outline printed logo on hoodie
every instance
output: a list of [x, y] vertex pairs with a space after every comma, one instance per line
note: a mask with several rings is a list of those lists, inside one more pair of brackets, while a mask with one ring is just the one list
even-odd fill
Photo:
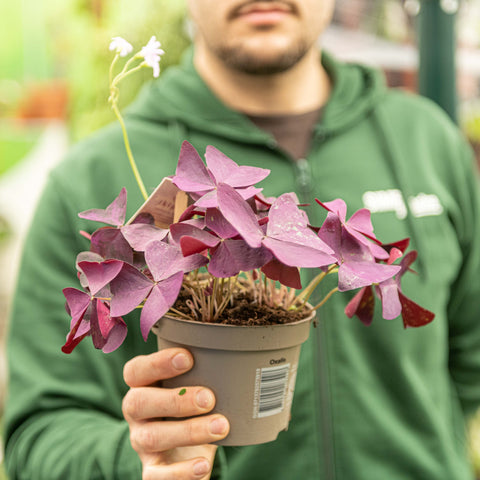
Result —
[[[389, 190], [368, 191], [363, 194], [362, 199], [364, 206], [373, 213], [386, 212], [395, 212], [397, 218], [402, 219], [406, 218], [408, 211], [402, 192], [398, 189], [387, 189]], [[422, 192], [414, 196], [408, 197], [408, 206], [411, 213], [414, 217], [437, 216], [443, 214], [443, 207], [437, 195], [433, 194], [427, 194]]]

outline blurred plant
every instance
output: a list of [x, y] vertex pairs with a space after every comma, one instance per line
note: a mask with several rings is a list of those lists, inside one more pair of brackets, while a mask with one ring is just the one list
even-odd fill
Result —
[[[111, 121], [111, 112], [105, 100], [109, 95], [109, 85], [104, 79], [104, 65], [110, 63], [109, 52], [104, 47], [111, 39], [113, 31], [127, 34], [132, 43], [146, 45], [153, 30], [162, 36], [162, 43], [169, 54], [162, 60], [162, 69], [178, 63], [182, 54], [190, 42], [184, 27], [186, 13], [185, 0], [136, 0], [134, 9], [128, 0], [104, 1], [71, 0], [58, 5], [57, 9], [49, 18], [49, 29], [52, 33], [54, 56], [56, 60], [56, 69], [60, 76], [65, 76], [69, 84], [71, 100], [69, 111], [69, 119], [73, 141], [81, 138]], [[137, 75], [131, 76], [122, 88], [122, 104], [125, 105], [131, 102], [140, 88], [151, 76], [150, 72], [140, 71]]]

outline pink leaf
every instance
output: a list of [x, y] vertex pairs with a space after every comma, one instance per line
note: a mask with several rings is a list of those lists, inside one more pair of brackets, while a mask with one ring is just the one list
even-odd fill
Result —
[[123, 265], [122, 261], [112, 259], [101, 262], [93, 262], [83, 261], [78, 264], [78, 266], [86, 276], [88, 283], [89, 289], [92, 295], [96, 295], [100, 290], [118, 275]]
[[183, 272], [177, 272], [177, 273], [154, 286], [145, 303], [141, 313], [140, 322], [142, 335], [145, 341], [151, 328], [160, 318], [164, 316], [176, 300], [180, 291], [183, 280]]
[[233, 225], [245, 241], [253, 248], [260, 248], [263, 233], [258, 224], [257, 218], [251, 208], [234, 188], [226, 184], [219, 184], [217, 193], [218, 195], [219, 209], [228, 222]]
[[121, 192], [115, 200], [105, 209], [91, 209], [80, 213], [77, 215], [81, 218], [104, 223], [118, 227], [122, 226], [124, 224], [126, 211], [127, 193], [126, 189], [122, 188]]
[[185, 141], [182, 144], [181, 148], [175, 176], [172, 177], [172, 181], [177, 187], [186, 192], [203, 192], [211, 190], [214, 188], [214, 183], [209, 174], [200, 156], [194, 147], [189, 142]]

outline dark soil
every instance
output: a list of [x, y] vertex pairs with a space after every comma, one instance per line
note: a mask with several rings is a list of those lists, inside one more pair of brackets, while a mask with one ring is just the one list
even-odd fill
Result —
[[[303, 309], [299, 311], [287, 311], [281, 308], [270, 307], [266, 305], [259, 305], [254, 302], [252, 297], [242, 293], [237, 296], [234, 302], [234, 306], [228, 306], [221, 315], [216, 323], [235, 325], [267, 325], [292, 323], [307, 317], [312, 312], [307, 309]], [[181, 293], [174, 306], [174, 308], [190, 316], [191, 311], [185, 304], [186, 296]]]

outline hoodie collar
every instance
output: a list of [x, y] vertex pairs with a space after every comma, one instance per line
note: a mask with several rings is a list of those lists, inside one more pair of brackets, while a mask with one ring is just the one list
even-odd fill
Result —
[[[234, 140], [264, 143], [271, 140], [268, 134], [260, 130], [244, 115], [229, 108], [220, 101], [205, 83], [193, 66], [193, 49], [189, 49], [179, 66], [169, 68], [159, 80], [152, 82], [143, 89], [138, 98], [125, 113], [131, 117], [139, 117], [152, 122], [184, 124], [187, 129], [218, 135]], [[332, 133], [345, 129], [357, 123], [364, 117], [369, 114], [385, 90], [383, 78], [377, 71], [371, 68], [355, 64], [340, 63], [327, 53], [323, 51], [321, 59], [324, 66], [333, 83], [332, 93], [322, 113], [322, 118], [317, 128]]]

